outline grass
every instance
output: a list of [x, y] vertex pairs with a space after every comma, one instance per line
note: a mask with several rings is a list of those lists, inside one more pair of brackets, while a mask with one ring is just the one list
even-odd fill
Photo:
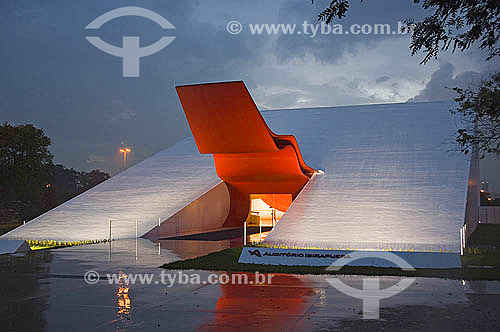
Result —
[[467, 242], [468, 246], [493, 246], [500, 247], [500, 224], [478, 224], [477, 227], [471, 235]]
[[473, 254], [469, 253], [462, 256], [462, 262], [463, 266], [491, 266], [500, 269], [500, 251], [497, 250], [496, 252], [481, 252], [477, 254]]
[[[316, 275], [325, 274], [387, 276], [430, 277], [473, 280], [477, 279], [496, 280], [500, 280], [500, 253], [491, 254], [491, 256], [469, 254], [463, 257], [463, 267], [458, 269], [416, 269], [416, 271], [404, 271], [398, 268], [357, 267], [351, 266], [345, 266], [339, 271], [325, 271], [326, 267], [304, 266], [267, 265], [255, 264], [243, 264], [238, 262], [242, 247], [236, 247], [209, 254], [201, 257], [168, 263], [161, 266], [162, 268], [176, 270], [186, 270], [190, 269], [219, 271], [252, 272], [258, 271], [262, 273], [276, 273], [309, 274]], [[495, 268], [470, 268], [466, 265], [490, 265]]]

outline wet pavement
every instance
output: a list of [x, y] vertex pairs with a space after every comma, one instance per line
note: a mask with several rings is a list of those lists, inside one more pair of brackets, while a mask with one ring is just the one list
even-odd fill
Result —
[[[270, 283], [257, 284], [254, 274], [246, 274], [250, 282], [246, 284], [231, 283], [223, 284], [204, 283], [213, 273], [220, 277], [224, 272], [196, 271], [182, 271], [187, 277], [199, 276], [200, 282], [180, 283], [179, 279], [171, 286], [159, 277], [161, 272], [178, 277], [179, 271], [170, 271], [157, 268], [164, 263], [197, 256], [237, 245], [239, 241], [162, 241], [160, 246], [147, 240], [124, 240], [112, 242], [111, 251], [108, 244], [102, 244], [33, 252], [25, 256], [0, 256], [0, 303], [1, 331], [213, 331], [456, 331], [500, 331], [500, 281], [468, 281], [431, 278], [418, 278], [409, 288], [394, 296], [380, 301], [380, 320], [364, 320], [362, 300], [346, 295], [330, 285], [327, 280], [330, 276], [275, 274]], [[153, 275], [151, 283], [124, 283], [122, 279], [112, 284], [105, 274], [121, 275], [126, 274]], [[341, 281], [353, 287], [362, 288], [364, 276], [340, 276]], [[402, 279], [397, 277], [380, 277], [380, 289], [388, 288]], [[98, 272], [102, 278], [94, 284], [87, 283], [83, 277], [90, 270]], [[236, 273], [228, 273], [229, 279]]]

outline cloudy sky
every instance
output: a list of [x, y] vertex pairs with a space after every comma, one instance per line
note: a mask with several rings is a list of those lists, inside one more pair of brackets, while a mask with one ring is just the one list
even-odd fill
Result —
[[[0, 5], [0, 37], [2, 44], [0, 58], [3, 68], [0, 78], [0, 120], [15, 123], [32, 123], [44, 129], [53, 141], [52, 151], [58, 162], [70, 167], [86, 170], [98, 168], [114, 173], [121, 169], [117, 149], [122, 143], [132, 147], [131, 163], [139, 161], [171, 145], [189, 133], [174, 87], [181, 84], [228, 80], [244, 80], [259, 107], [266, 109], [440, 100], [450, 99], [453, 95], [447, 87], [459, 85], [467, 86], [479, 81], [494, 69], [499, 69], [498, 61], [484, 62], [485, 54], [476, 49], [460, 54], [445, 54], [425, 65], [420, 65], [421, 55], [411, 57], [408, 49], [409, 37], [404, 35], [308, 35], [251, 35], [248, 25], [261, 23], [288, 24], [316, 23], [316, 16], [329, 1], [289, 0], [220, 1], [120, 0], [82, 0], [76, 1], [54, 0], [1, 0]], [[419, 19], [427, 14], [410, 0], [353, 2], [348, 16], [341, 22], [345, 28], [353, 24], [389, 24], [396, 30], [397, 22], [409, 18]], [[175, 40], [163, 50], [140, 60], [140, 78], [122, 78], [122, 59], [102, 52], [87, 41], [85, 36], [98, 36], [109, 44], [122, 46], [122, 36], [139, 36], [141, 46], [152, 44], [163, 36], [175, 36]], [[164, 30], [154, 22], [141, 17], [123, 17], [112, 20], [97, 30], [84, 29], [90, 22], [107, 11], [124, 6], [138, 6], [152, 10], [171, 22], [176, 29]], [[240, 34], [229, 34], [225, 26], [232, 20], [240, 21], [243, 28]]]

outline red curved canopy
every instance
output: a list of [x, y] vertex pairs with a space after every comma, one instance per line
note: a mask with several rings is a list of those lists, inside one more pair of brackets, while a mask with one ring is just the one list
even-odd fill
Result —
[[249, 193], [268, 194], [288, 193], [296, 196], [314, 172], [303, 160], [295, 137], [291, 135], [277, 135], [270, 130], [257, 108], [243, 82], [233, 82], [215, 83], [181, 86], [176, 87], [176, 89], [196, 143], [200, 152], [213, 154], [217, 174], [228, 186], [231, 197], [231, 210], [225, 226], [238, 226], [242, 224], [249, 212]]

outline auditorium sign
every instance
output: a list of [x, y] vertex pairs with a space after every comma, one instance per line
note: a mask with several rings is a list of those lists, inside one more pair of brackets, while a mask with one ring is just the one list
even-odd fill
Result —
[[319, 266], [327, 266], [337, 259], [349, 258], [349, 251], [327, 250], [290, 249], [269, 248], [249, 247], [243, 247], [238, 263], [268, 264], [275, 265], [296, 265]]
[[[398, 268], [400, 267], [394, 259], [394, 255], [405, 261], [415, 268], [459, 268], [461, 265], [460, 254], [452, 252], [443, 253], [445, 252], [385, 251], [359, 251], [337, 250], [297, 249], [267, 248], [261, 247], [244, 247], [237, 262], [255, 264], [302, 266], [329, 266], [335, 262], [335, 265], [342, 266], [346, 265], [353, 266], [392, 267]], [[362, 258], [353, 253], [363, 252]]]

